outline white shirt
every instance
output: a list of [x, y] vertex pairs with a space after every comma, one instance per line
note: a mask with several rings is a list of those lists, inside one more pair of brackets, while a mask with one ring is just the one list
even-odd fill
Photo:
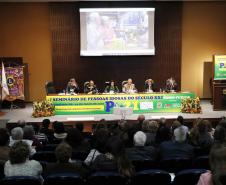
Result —
[[43, 169], [42, 168], [41, 164], [37, 161], [33, 160], [26, 160], [26, 162], [25, 163], [15, 164], [10, 164], [12, 163], [8, 160], [5, 164], [4, 168], [4, 172], [5, 176], [29, 176], [40, 177], [41, 174]]

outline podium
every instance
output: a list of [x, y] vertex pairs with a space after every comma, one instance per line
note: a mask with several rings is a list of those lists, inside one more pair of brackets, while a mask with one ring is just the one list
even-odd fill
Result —
[[125, 119], [127, 115], [132, 115], [133, 113], [133, 108], [131, 107], [114, 107], [113, 110], [113, 114], [116, 115], [121, 115], [121, 119]]
[[212, 99], [213, 105], [213, 110], [226, 110], [226, 83], [225, 81], [221, 82], [218, 82], [214, 81], [213, 84], [213, 101]]

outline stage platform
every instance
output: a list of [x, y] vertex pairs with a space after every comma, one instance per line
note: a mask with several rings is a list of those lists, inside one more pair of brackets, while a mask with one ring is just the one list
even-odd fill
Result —
[[[147, 120], [148, 119], [158, 119], [162, 117], [164, 117], [168, 119], [174, 119], [181, 115], [186, 119], [190, 119], [189, 120], [198, 118], [217, 119], [218, 119], [223, 116], [226, 116], [226, 111], [213, 111], [212, 105], [211, 105], [209, 100], [202, 100], [201, 103], [203, 113], [199, 114], [175, 113], [152, 113], [144, 114]], [[27, 122], [35, 123], [39, 123], [45, 118], [34, 118], [30, 115], [32, 115], [32, 104], [26, 104], [26, 108], [14, 109], [13, 110], [3, 109], [4, 115], [0, 117], [0, 121], [3, 122], [14, 123], [21, 119], [25, 120]], [[93, 122], [98, 121], [102, 119], [104, 119], [108, 121], [115, 120], [120, 120], [121, 116], [119, 115], [107, 114], [94, 114], [90, 115], [58, 115], [50, 117], [45, 117], [51, 120], [52, 123], [54, 121], [71, 122], [81, 121], [86, 122]], [[138, 114], [133, 114], [125, 117], [128, 120], [136, 120], [138, 116]]]

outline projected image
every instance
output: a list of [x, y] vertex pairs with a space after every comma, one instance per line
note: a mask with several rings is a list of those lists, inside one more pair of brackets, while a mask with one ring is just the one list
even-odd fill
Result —
[[144, 11], [143, 9], [138, 11], [137, 9], [132, 11], [128, 9], [119, 10], [105, 9], [100, 9], [97, 11], [92, 11], [89, 9], [81, 14], [81, 55], [107, 55], [146, 54], [154, 54], [154, 30], [153, 26], [154, 22], [154, 18], [152, 16], [150, 19], [150, 14], [148, 10]]

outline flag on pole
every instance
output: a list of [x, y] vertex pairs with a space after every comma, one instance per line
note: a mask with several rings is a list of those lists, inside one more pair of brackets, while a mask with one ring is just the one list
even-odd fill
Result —
[[9, 91], [7, 83], [5, 71], [3, 61], [2, 63], [2, 74], [1, 72], [2, 76], [1, 81], [2, 90], [2, 94], [1, 98], [3, 101], [6, 97], [7, 96], [9, 95]]

